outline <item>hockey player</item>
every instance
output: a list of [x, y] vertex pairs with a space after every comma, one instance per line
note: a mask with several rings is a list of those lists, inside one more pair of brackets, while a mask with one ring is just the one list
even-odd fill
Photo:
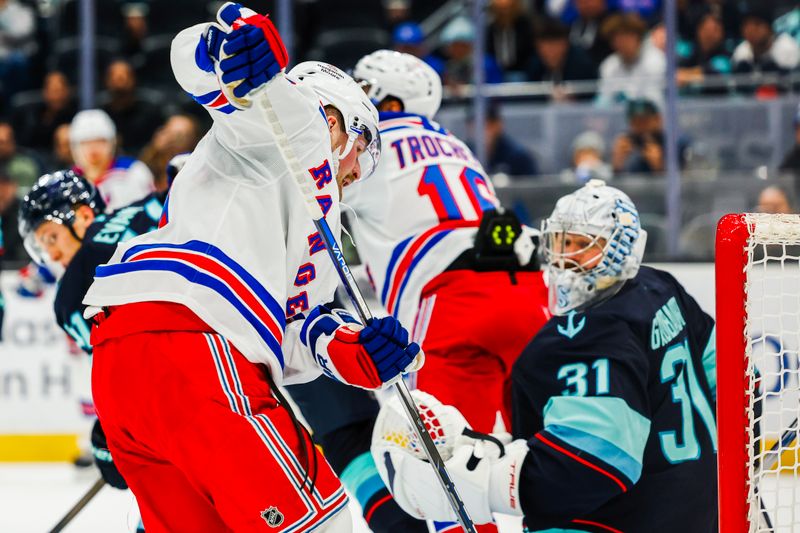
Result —
[[261, 531], [267, 526], [285, 531], [350, 530], [346, 493], [324, 459], [302, 431], [277, 387], [325, 375], [363, 388], [378, 388], [420, 362], [419, 347], [408, 341], [408, 333], [391, 317], [373, 320], [362, 327], [346, 314], [317, 306], [332, 299], [338, 279], [280, 152], [272, 129], [256, 105], [236, 110], [228, 98], [270, 98], [296, 158], [317, 182], [317, 197], [337, 238], [340, 230], [338, 185], [366, 177], [378, 141], [377, 112], [353, 80], [331, 65], [305, 66], [297, 80], [282, 73], [288, 57], [271, 20], [230, 2], [218, 11], [219, 24], [200, 24], [182, 31], [172, 43], [172, 67], [181, 86], [207, 108], [215, 123], [185, 165], [169, 194], [162, 228], [121, 245], [108, 265], [100, 267], [84, 301], [100, 323], [94, 331], [93, 395], [116, 463], [135, 494], [148, 531]]
[[108, 211], [115, 210], [139, 200], [154, 191], [154, 183], [152, 174], [145, 164], [131, 157], [115, 155], [117, 134], [115, 125], [109, 116], [101, 109], [90, 109], [77, 113], [70, 124], [69, 135], [72, 154], [76, 164], [76, 169], [98, 188]]
[[[156, 229], [160, 218], [165, 193], [154, 193], [141, 200], [107, 215], [103, 214], [105, 206], [97, 190], [88, 180], [71, 170], [41, 176], [21, 203], [19, 229], [29, 254], [39, 263], [59, 263], [64, 269], [58, 284], [54, 305], [57, 323], [87, 354], [91, 356], [90, 328], [83, 316], [84, 306], [82, 301], [92, 281], [96, 267], [107, 262], [112, 256], [118, 243], [140, 234]], [[96, 419], [91, 434], [92, 455], [105, 481], [114, 488], [127, 489], [127, 484], [114, 465], [100, 424]]]
[[[358, 252], [367, 266], [371, 281], [388, 312], [409, 326], [413, 324], [412, 335], [426, 353], [426, 365], [416, 376], [416, 387], [432, 394], [443, 402], [457, 406], [476, 431], [492, 432], [498, 411], [502, 411], [503, 388], [515, 359], [547, 318], [547, 292], [537, 265], [529, 260], [533, 248], [529, 237], [512, 214], [502, 211], [489, 178], [467, 146], [432, 120], [441, 103], [441, 79], [431, 67], [414, 56], [382, 49], [360, 59], [353, 72], [379, 110], [383, 152], [374, 179], [349, 187], [345, 200], [358, 214], [353, 229]], [[522, 262], [514, 249], [526, 240], [528, 247]]]
[[[466, 439], [455, 445], [447, 465], [475, 521], [487, 521], [493, 512], [523, 515], [527, 531], [706, 533], [717, 532], [715, 388], [715, 324], [669, 273], [640, 265], [646, 237], [634, 205], [624, 193], [595, 179], [582, 188], [560, 199], [542, 229], [552, 312], [558, 316], [547, 323], [522, 354], [513, 369], [513, 434], [518, 439], [504, 446], [497, 441]], [[422, 468], [425, 463], [380, 439], [373, 448], [398, 503], [411, 513], [439, 519], [449, 515], [446, 501], [432, 490], [436, 482]]]

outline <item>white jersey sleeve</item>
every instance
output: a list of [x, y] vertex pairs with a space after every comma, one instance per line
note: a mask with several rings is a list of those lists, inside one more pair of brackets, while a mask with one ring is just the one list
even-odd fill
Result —
[[[99, 267], [84, 302], [94, 308], [146, 301], [166, 301], [185, 305], [217, 332], [229, 339], [250, 361], [267, 364], [277, 384], [308, 381], [321, 373], [308, 349], [298, 339], [303, 315], [314, 307], [332, 300], [339, 280], [270, 130], [256, 108], [226, 112], [206, 106], [214, 119], [213, 126], [194, 151], [171, 188], [162, 217], [162, 228], [121, 244], [109, 264]], [[319, 189], [316, 197], [337, 240], [341, 231], [337, 185], [331, 171], [332, 154], [327, 123], [315, 93], [291, 83], [282, 73], [267, 84], [266, 93], [274, 105], [301, 165], [316, 177]], [[173, 42], [172, 60], [176, 76], [186, 91], [200, 91], [212, 88], [217, 78], [194, 63], [194, 53], [205, 26], [201, 25], [184, 30]]]
[[[257, 170], [253, 175], [259, 181], [281, 178], [287, 170], [274, 145], [271, 126], [266, 122], [261, 111], [254, 105], [244, 109], [237, 109], [229, 103], [219, 84], [217, 74], [200, 57], [198, 46], [205, 47], [203, 33], [208, 25], [202, 24], [188, 28], [177, 35], [173, 42], [171, 54], [172, 68], [181, 87], [206, 108], [216, 124], [214, 133], [219, 144], [227, 150], [238, 153], [238, 160], [245, 160]], [[265, 85], [266, 97], [270, 100], [296, 155], [301, 162], [313, 160], [318, 153], [316, 138], [306, 135], [311, 125], [327, 119], [318, 98], [311, 88], [297, 85], [282, 72]], [[271, 148], [276, 156], [267, 158], [262, 155], [265, 148]], [[235, 169], [224, 168], [219, 170], [235, 173]], [[316, 101], [316, 106], [308, 104]]]
[[462, 253], [474, 245], [474, 240], [483, 212], [499, 206], [492, 184], [480, 164], [466, 145], [434, 122], [416, 115], [401, 113], [381, 113], [382, 154], [378, 168], [368, 180], [357, 182], [345, 189], [343, 202], [353, 208], [357, 217], [353, 230], [358, 253], [367, 267], [368, 274], [385, 309], [407, 327], [415, 338], [417, 312], [422, 291], [431, 280], [442, 272]]

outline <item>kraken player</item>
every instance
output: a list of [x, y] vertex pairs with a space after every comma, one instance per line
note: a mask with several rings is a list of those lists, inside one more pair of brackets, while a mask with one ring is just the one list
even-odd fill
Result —
[[229, 98], [269, 98], [298, 161], [316, 180], [318, 200], [337, 239], [339, 232], [339, 195], [343, 185], [370, 175], [378, 152], [377, 112], [354, 81], [334, 66], [316, 63], [298, 65], [288, 76], [282, 72], [289, 58], [270, 19], [228, 2], [218, 12], [219, 24], [200, 24], [184, 30], [173, 40], [171, 60], [178, 83], [209, 111], [215, 123], [194, 151], [170, 191], [161, 228], [120, 245], [110, 263], [99, 268], [84, 301], [100, 324], [92, 331], [94, 399], [116, 463], [137, 498], [148, 531], [255, 531], [280, 527], [282, 531], [347, 531], [351, 527], [346, 494], [324, 458], [309, 440], [280, 394], [279, 385], [308, 381], [322, 374], [363, 388], [378, 388], [419, 363], [419, 346], [408, 342], [408, 333], [391, 317], [372, 320], [361, 328], [349, 315], [319, 306], [331, 300], [339, 278], [308, 215], [272, 129], [256, 105], [237, 110]]
[[[670, 274], [640, 265], [646, 237], [635, 208], [625, 193], [592, 179], [585, 187], [560, 199], [543, 229], [551, 310], [558, 316], [547, 323], [521, 355], [513, 370], [513, 434], [518, 440], [504, 446], [499, 441], [466, 439], [455, 445], [447, 465], [476, 522], [489, 521], [492, 511], [523, 516], [528, 531], [707, 533], [717, 532], [715, 388], [715, 324]], [[408, 452], [377, 439], [372, 450], [398, 503], [414, 515], [441, 519], [449, 516], [447, 502], [434, 491], [435, 482], [422, 468], [428, 466]]]
[[[21, 203], [19, 229], [29, 254], [39, 263], [60, 264], [64, 269], [58, 283], [54, 306], [57, 323], [87, 354], [91, 356], [90, 327], [83, 317], [84, 306], [82, 301], [92, 281], [96, 267], [107, 262], [112, 256], [118, 243], [156, 228], [162, 211], [164, 193], [155, 193], [133, 204], [108, 214], [103, 214], [105, 206], [98, 190], [85, 178], [70, 169], [41, 176]], [[95, 462], [106, 482], [113, 487], [124, 489], [128, 486], [115, 467], [108, 451], [105, 436], [99, 423], [96, 419], [91, 434], [92, 450]], [[93, 414], [90, 399], [81, 402]]]

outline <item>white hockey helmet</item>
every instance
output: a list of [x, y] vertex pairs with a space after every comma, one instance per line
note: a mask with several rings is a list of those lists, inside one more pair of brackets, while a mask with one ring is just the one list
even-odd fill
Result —
[[402, 103], [406, 112], [420, 115], [432, 119], [440, 107], [442, 96], [442, 80], [435, 70], [422, 60], [410, 54], [387, 50], [378, 50], [361, 58], [353, 71], [353, 76], [362, 86], [374, 104], [378, 105], [383, 99], [389, 96], [399, 99]]
[[69, 132], [69, 139], [73, 149], [80, 143], [86, 141], [102, 139], [115, 143], [117, 131], [113, 121], [106, 112], [100, 109], [91, 109], [78, 112], [74, 117], [70, 125]]
[[345, 131], [348, 135], [348, 141], [339, 154], [333, 154], [338, 158], [334, 163], [334, 174], [338, 173], [339, 159], [346, 157], [354, 147], [357, 138], [362, 135], [366, 143], [366, 148], [359, 158], [361, 173], [360, 180], [369, 177], [377, 166], [380, 156], [381, 149], [378, 125], [378, 112], [370, 100], [353, 78], [335, 66], [317, 61], [305, 61], [292, 68], [288, 76], [299, 83], [310, 85], [319, 97], [323, 105], [333, 105], [343, 115]]
[[[603, 180], [593, 179], [580, 189], [559, 199], [551, 216], [543, 222], [542, 235], [546, 274], [549, 291], [549, 308], [555, 315], [563, 315], [571, 311], [578, 311], [611, 297], [622, 287], [624, 281], [635, 277], [641, 264], [647, 235], [641, 227], [638, 212], [629, 197], [620, 190], [606, 185]], [[585, 245], [578, 250], [567, 250], [568, 236], [583, 236]], [[586, 252], [594, 249], [598, 253], [587, 256]]]

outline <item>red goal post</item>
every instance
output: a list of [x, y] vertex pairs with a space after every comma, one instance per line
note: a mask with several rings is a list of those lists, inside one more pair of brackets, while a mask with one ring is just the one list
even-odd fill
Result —
[[726, 533], [771, 533], [800, 531], [800, 479], [798, 475], [797, 420], [800, 415], [800, 386], [798, 353], [800, 349], [800, 215], [732, 214], [722, 218], [717, 225], [715, 264], [716, 286], [718, 463], [720, 531]]

